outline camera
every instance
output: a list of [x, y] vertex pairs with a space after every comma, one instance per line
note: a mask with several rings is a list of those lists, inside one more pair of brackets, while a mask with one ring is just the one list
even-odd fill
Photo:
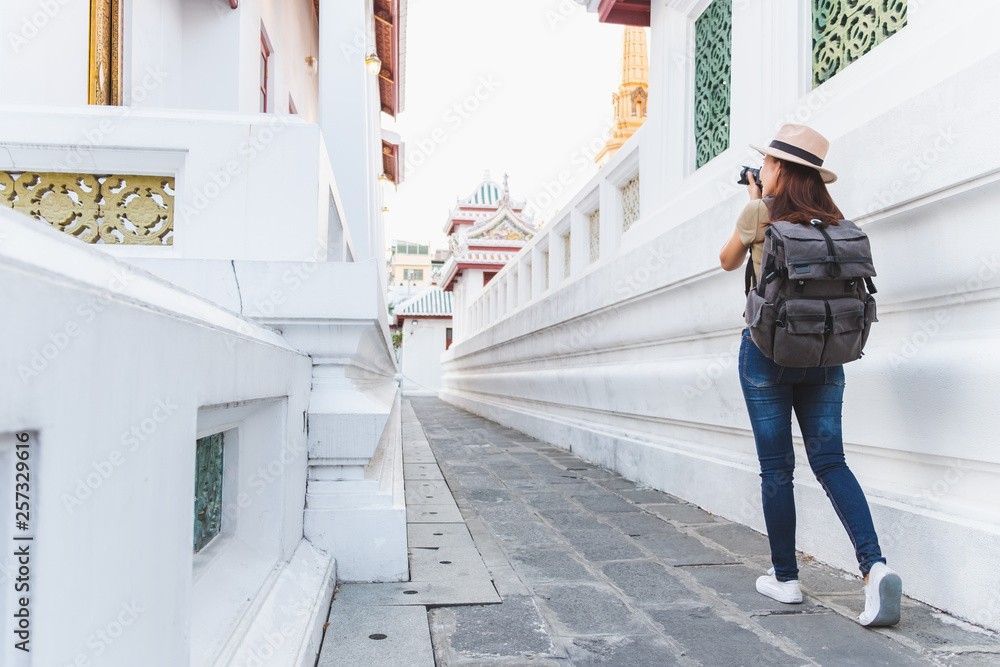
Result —
[[747, 174], [752, 173], [756, 184], [760, 187], [762, 187], [760, 176], [760, 169], [744, 166], [743, 166], [740, 173], [740, 177], [737, 183], [741, 185], [748, 185], [749, 182]]

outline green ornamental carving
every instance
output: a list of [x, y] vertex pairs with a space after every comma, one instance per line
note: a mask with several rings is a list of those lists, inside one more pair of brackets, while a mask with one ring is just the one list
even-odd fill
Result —
[[907, 21], [907, 0], [813, 0], [813, 88], [817, 87], [841, 71], [906, 25]]
[[223, 471], [223, 433], [218, 433], [197, 440], [196, 451], [196, 471], [194, 509], [194, 551], [198, 552], [220, 533], [221, 527]]
[[732, 30], [732, 0], [714, 0], [695, 22], [695, 116], [696, 166], [700, 167], [729, 147], [730, 133], [731, 36]]

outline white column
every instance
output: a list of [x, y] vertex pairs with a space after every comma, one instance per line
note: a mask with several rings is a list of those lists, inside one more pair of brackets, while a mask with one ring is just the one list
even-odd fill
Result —
[[554, 288], [560, 284], [566, 279], [565, 261], [565, 234], [570, 227], [569, 224], [560, 224], [557, 228], [553, 226], [553, 232], [549, 233], [550, 241], [550, 252], [549, 261], [551, 273], [549, 280], [550, 287]]
[[545, 254], [548, 250], [548, 246], [544, 247], [537, 243], [532, 249], [532, 260], [533, 266], [532, 277], [533, 283], [532, 290], [532, 294], [536, 297], [544, 293], [546, 289], [546, 269]]
[[767, 141], [784, 117], [795, 112], [795, 107], [803, 94], [811, 90], [811, 33], [810, 29], [811, 3], [807, 0], [761, 0], [753, 3], [733, 3], [733, 16], [731, 83], [731, 145], [744, 148], [747, 143]]
[[[601, 256], [613, 256], [619, 247], [622, 233], [622, 205], [620, 189], [606, 179], [601, 181], [599, 185], [600, 229]], [[640, 188], [644, 181], [640, 179]]]
[[382, 235], [375, 225], [381, 225], [381, 198], [377, 190], [377, 176], [381, 169], [378, 125], [380, 109], [376, 77], [369, 72], [365, 63], [365, 53], [374, 48], [373, 17], [367, 0], [322, 0], [320, 12], [319, 85], [319, 124], [322, 130], [353, 242], [357, 262], [374, 257], [381, 259], [384, 249], [375, 247]]
[[[653, 2], [651, 8], [650, 69], [648, 108], [648, 115], [643, 128], [644, 134], [643, 149], [640, 153], [641, 193], [640, 209], [654, 213], [674, 194], [679, 183], [693, 168], [695, 151], [693, 138], [694, 26], [686, 8], [677, 9], [659, 2]], [[613, 233], [616, 245], [621, 233], [619, 229]], [[604, 197], [602, 191], [602, 219]]]
[[579, 276], [585, 270], [589, 263], [589, 222], [587, 216], [575, 207], [570, 214], [572, 234], [571, 239], [572, 248], [571, 253], [571, 276]]
[[533, 278], [534, 266], [531, 255], [520, 262], [518, 273], [519, 278], [518, 282], [519, 298], [518, 300], [521, 305], [525, 304], [532, 298], [532, 287], [531, 282]]
[[[643, 125], [644, 129], [643, 149], [640, 153], [640, 172], [643, 176], [640, 187], [640, 204], [642, 210], [651, 211], [657, 210], [664, 202], [665, 186], [665, 159], [659, 147], [663, 144], [667, 116], [668, 100], [665, 95], [666, 87], [666, 78], [669, 68], [669, 43], [666, 38], [668, 8], [663, 3], [651, 2], [650, 34], [648, 58], [649, 66], [649, 73], [647, 107], [647, 118]], [[602, 253], [606, 247], [602, 212]]]

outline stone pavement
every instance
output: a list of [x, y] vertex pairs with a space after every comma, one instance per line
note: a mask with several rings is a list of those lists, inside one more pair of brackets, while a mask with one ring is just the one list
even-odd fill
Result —
[[[756, 593], [753, 580], [770, 566], [766, 538], [747, 527], [721, 519], [668, 494], [641, 487], [564, 450], [431, 398], [412, 398], [411, 403], [448, 488], [426, 484], [438, 503], [449, 489], [502, 602], [487, 604], [443, 598], [422, 600], [423, 607], [408, 607], [411, 617], [426, 608], [435, 665], [658, 665], [1000, 665], [1000, 637], [911, 600], [904, 600], [903, 620], [896, 628], [869, 630], [854, 621], [864, 604], [861, 580], [801, 556], [801, 582], [805, 599], [802, 605], [782, 605]], [[368, 657], [339, 662], [329, 660], [331, 646], [325, 645], [319, 665], [426, 665], [425, 651], [411, 650], [409, 659], [372, 653], [370, 640]], [[341, 593], [357, 596], [349, 586], [340, 586], [330, 619], [350, 617]], [[435, 585], [411, 593], [425, 598]], [[430, 460], [421, 473], [435, 478]], [[466, 534], [459, 523], [446, 532]], [[417, 548], [411, 531], [411, 563]], [[460, 579], [451, 578], [452, 588], [463, 588]], [[413, 481], [407, 480], [408, 504]]]

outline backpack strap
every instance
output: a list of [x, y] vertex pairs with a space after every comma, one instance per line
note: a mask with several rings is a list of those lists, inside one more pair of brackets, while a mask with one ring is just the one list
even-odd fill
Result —
[[745, 296], [748, 296], [751, 290], [757, 287], [757, 283], [758, 283], [753, 263], [752, 245], [751, 247], [746, 266], [745, 275]]

